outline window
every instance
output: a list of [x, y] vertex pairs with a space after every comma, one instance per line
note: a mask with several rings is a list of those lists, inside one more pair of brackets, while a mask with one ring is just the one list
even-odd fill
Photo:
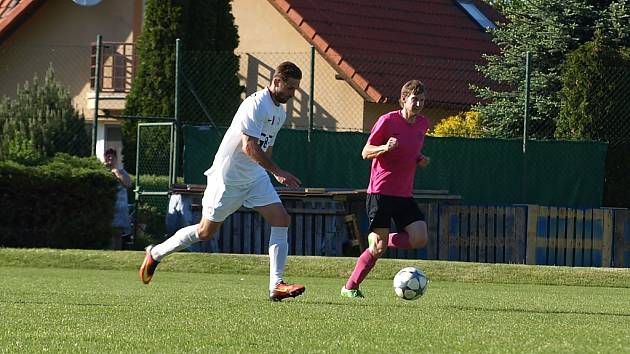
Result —
[[457, 2], [467, 13], [470, 16], [483, 28], [487, 30], [488, 29], [495, 29], [496, 25], [481, 12], [471, 0], [458, 0]]
[[[134, 43], [110, 42], [102, 42], [101, 69], [101, 79], [100, 88], [101, 92], [129, 92], [134, 75], [135, 68]], [[91, 68], [91, 75], [90, 88], [94, 89], [96, 76], [96, 56], [97, 50], [96, 43], [92, 43]]]

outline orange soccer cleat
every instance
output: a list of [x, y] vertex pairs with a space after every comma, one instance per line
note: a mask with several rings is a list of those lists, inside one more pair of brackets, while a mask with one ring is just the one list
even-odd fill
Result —
[[140, 279], [144, 284], [148, 284], [151, 280], [157, 266], [159, 262], [154, 260], [151, 255], [151, 250], [154, 246], [150, 245], [145, 249], [145, 257], [143, 262], [139, 270]]
[[305, 289], [304, 285], [294, 284], [287, 284], [281, 281], [275, 287], [270, 294], [270, 300], [275, 301], [281, 301], [286, 298], [291, 297], [296, 297], [304, 293]]

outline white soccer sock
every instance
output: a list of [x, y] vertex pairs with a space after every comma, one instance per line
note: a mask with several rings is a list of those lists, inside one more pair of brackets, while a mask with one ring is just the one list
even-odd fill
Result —
[[197, 231], [197, 225], [191, 225], [180, 229], [172, 236], [161, 244], [154, 246], [151, 250], [151, 255], [153, 259], [159, 262], [167, 255], [185, 248], [196, 242], [200, 241]]
[[270, 290], [272, 290], [278, 282], [282, 280], [282, 275], [283, 275], [288, 255], [288, 227], [271, 227], [269, 246], [270, 274]]

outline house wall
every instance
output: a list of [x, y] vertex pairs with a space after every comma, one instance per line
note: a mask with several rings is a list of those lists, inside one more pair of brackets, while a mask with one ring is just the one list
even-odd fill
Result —
[[[79, 6], [68, 0], [54, 0], [45, 2], [5, 40], [0, 45], [0, 96], [15, 97], [18, 85], [23, 86], [26, 81], [32, 82], [35, 73], [40, 78], [44, 77], [48, 68], [52, 66], [58, 79], [70, 93], [77, 110], [85, 115], [87, 121], [86, 128], [91, 134], [91, 121], [94, 115], [93, 110], [88, 104], [88, 96], [93, 96], [93, 91], [90, 87], [91, 63], [91, 47], [99, 33], [105, 42], [133, 42], [141, 27], [142, 17], [142, 0], [108, 0], [91, 7]], [[120, 151], [122, 146], [119, 140], [107, 140], [107, 126], [121, 124], [117, 120], [99, 118], [97, 136], [96, 155], [101, 158], [105, 148], [113, 147]], [[103, 101], [100, 105], [101, 109], [107, 109], [108, 101]]]
[[32, 81], [34, 74], [43, 77], [48, 67], [52, 65], [58, 78], [74, 97], [73, 101], [78, 110], [83, 112], [90, 119], [94, 114], [86, 108], [86, 96], [89, 91], [91, 56], [91, 45], [100, 33], [103, 37], [103, 41], [132, 42], [134, 38], [134, 28], [138, 28], [141, 17], [140, 13], [142, 0], [108, 0], [91, 7], [79, 6], [68, 0], [56, 0], [45, 2], [0, 45], [0, 96], [15, 97], [17, 84], [23, 85], [25, 81]]
[[[240, 77], [248, 95], [268, 85], [275, 67], [284, 60], [294, 61], [303, 70], [303, 77], [299, 91], [287, 106], [287, 126], [298, 128], [308, 128], [310, 87], [311, 83], [311, 46], [290, 23], [267, 1], [257, 0], [234, 0], [232, 4], [235, 22], [238, 27], [240, 42], [237, 51], [241, 56]], [[316, 52], [314, 74], [314, 127], [329, 130], [363, 130], [364, 99], [345, 81], [336, 79], [337, 72], [330, 66], [320, 54]]]

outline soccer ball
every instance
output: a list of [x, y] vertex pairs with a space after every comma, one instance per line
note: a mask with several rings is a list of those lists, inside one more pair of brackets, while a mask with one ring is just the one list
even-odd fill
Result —
[[427, 291], [428, 279], [424, 272], [420, 269], [415, 267], [405, 267], [398, 272], [395, 276], [393, 282], [394, 291], [399, 298], [406, 300], [415, 300], [419, 298]]

